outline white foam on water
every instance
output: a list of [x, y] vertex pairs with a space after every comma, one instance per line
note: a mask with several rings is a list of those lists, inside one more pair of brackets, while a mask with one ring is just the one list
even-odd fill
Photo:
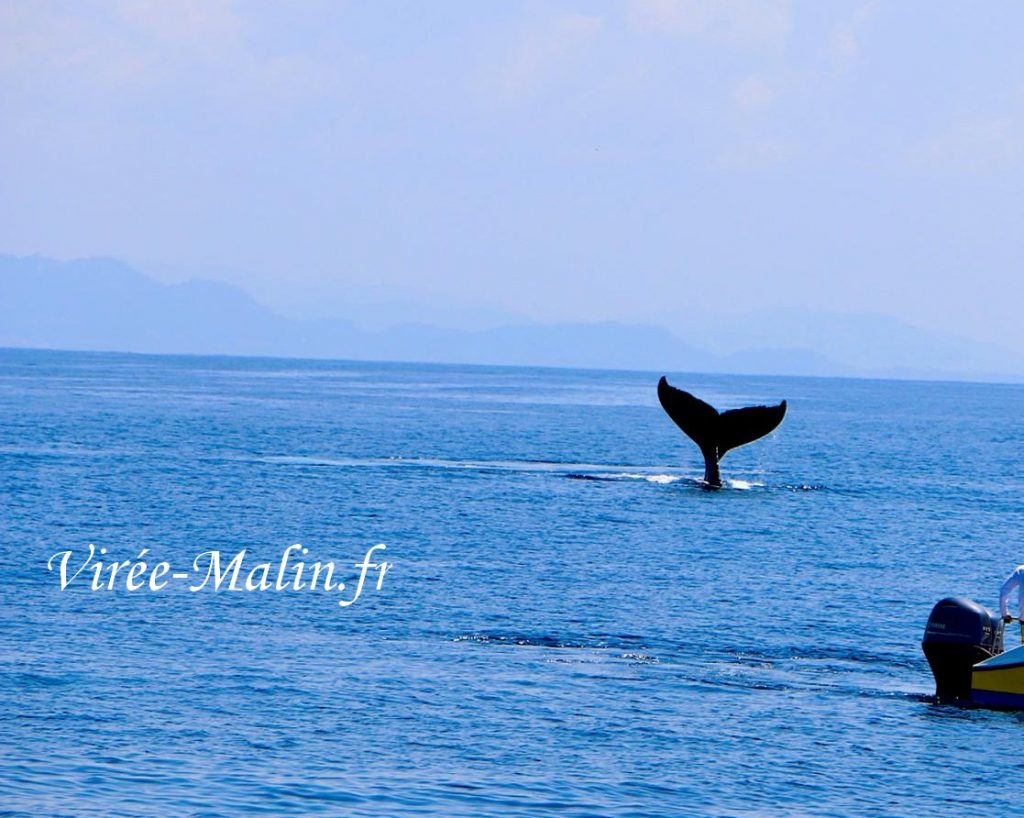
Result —
[[730, 488], [741, 490], [748, 490], [755, 487], [762, 487], [766, 484], [762, 482], [748, 481], [737, 479], [727, 479], [726, 482]]
[[646, 480], [644, 481], [660, 484], [669, 484], [686, 478], [680, 475], [662, 474], [648, 474], [631, 472], [610, 473], [605, 476], [611, 479], [621, 479]]
[[679, 476], [664, 474], [658, 474], [656, 475], [646, 476], [646, 481], [659, 484], [670, 484], [683, 478]]

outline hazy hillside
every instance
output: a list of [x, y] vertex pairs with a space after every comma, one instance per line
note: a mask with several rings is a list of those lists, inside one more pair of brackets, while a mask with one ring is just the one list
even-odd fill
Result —
[[1008, 372], [1021, 370], [1011, 352], [994, 345], [911, 326], [895, 318], [879, 315], [779, 310], [752, 315], [715, 319], [713, 332], [710, 328], [701, 336], [707, 338], [710, 352], [730, 356], [744, 350], [778, 347], [813, 350], [825, 358], [843, 362], [853, 369], [884, 374], [897, 374], [900, 370], [961, 372]]
[[283, 317], [236, 287], [206, 280], [162, 285], [118, 260], [97, 258], [63, 262], [38, 257], [20, 258], [0, 256], [0, 346], [169, 353], [264, 355], [420, 361], [779, 374], [1020, 379], [1021, 370], [1011, 353], [993, 346], [922, 330], [882, 316], [768, 314], [706, 327], [687, 324], [702, 346], [690, 344], [663, 327], [609, 322], [546, 324], [524, 322], [474, 330], [453, 329], [426, 323], [402, 323], [367, 331], [346, 320], [305, 321]]

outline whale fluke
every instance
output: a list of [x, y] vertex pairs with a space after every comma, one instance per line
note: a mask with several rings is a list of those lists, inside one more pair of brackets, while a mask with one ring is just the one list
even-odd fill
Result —
[[755, 406], [731, 410], [720, 413], [710, 405], [687, 392], [671, 386], [663, 375], [658, 384], [658, 397], [663, 408], [676, 425], [700, 447], [705, 460], [705, 481], [709, 486], [718, 487], [722, 486], [718, 463], [728, 450], [753, 442], [773, 431], [782, 421], [787, 409], [786, 400], [775, 406]]

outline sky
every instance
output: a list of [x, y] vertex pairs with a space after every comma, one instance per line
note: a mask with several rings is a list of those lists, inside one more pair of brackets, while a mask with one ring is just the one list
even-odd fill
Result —
[[1021, 272], [1024, 181], [1024, 5], [1016, 2], [790, 2], [779, 0], [622, 0], [618, 2], [405, 2], [169, 0], [0, 0], [0, 253], [118, 257], [171, 277], [201, 273], [243, 285], [266, 301], [310, 311], [362, 294], [476, 305], [542, 320], [686, 320], [775, 309], [876, 313], [1024, 351]]

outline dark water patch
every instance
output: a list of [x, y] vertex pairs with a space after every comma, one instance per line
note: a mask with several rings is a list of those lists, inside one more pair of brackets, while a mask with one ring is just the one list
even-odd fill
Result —
[[467, 642], [486, 645], [603, 650], [634, 650], [643, 648], [645, 641], [643, 637], [632, 635], [593, 634], [579, 637], [559, 636], [545, 634], [483, 633], [456, 636], [452, 641], [457, 642]]
[[491, 634], [480, 634], [478, 635], [467, 635], [455, 637], [454, 642], [468, 642], [487, 645], [526, 647], [563, 648], [567, 649], [595, 647], [595, 645], [589, 645], [584, 641], [565, 639], [552, 636], [542, 635], [529, 636], [523, 635]]
[[617, 482], [617, 478], [591, 474], [587, 474], [571, 472], [565, 475], [565, 477], [572, 480], [576, 480], [600, 482]]
[[79, 684], [83, 681], [82, 675], [75, 673], [60, 673], [22, 672], [16, 671], [14, 672], [0, 672], [0, 685], [22, 691], [57, 688]]

